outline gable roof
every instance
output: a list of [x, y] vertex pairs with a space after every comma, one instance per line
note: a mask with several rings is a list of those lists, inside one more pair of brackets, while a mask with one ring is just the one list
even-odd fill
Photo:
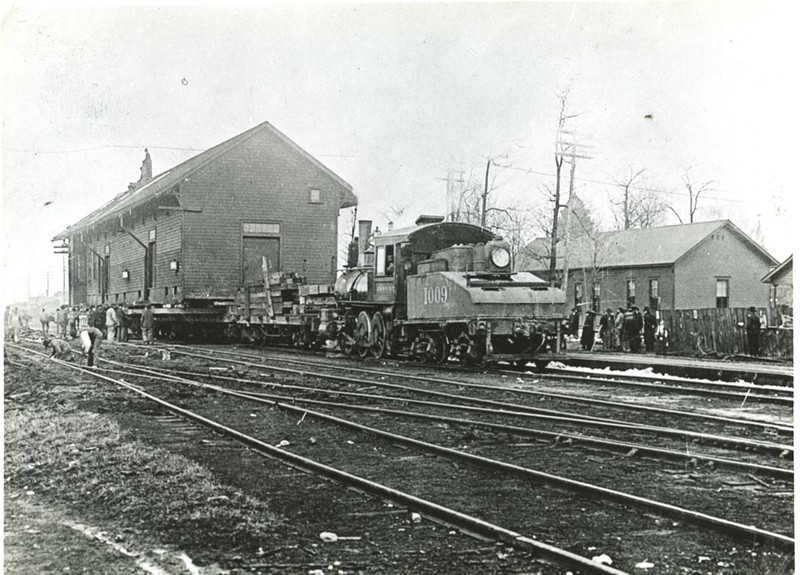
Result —
[[761, 279], [761, 282], [766, 283], [771, 283], [776, 280], [793, 271], [793, 255], [790, 255], [786, 260], [773, 269]]
[[264, 122], [199, 154], [155, 176], [140, 186], [119, 194], [88, 215], [55, 236], [52, 241], [63, 239], [110, 216], [119, 214], [169, 191], [182, 180], [225, 153], [242, 144], [259, 132], [268, 131], [275, 135], [287, 145], [302, 155], [331, 178], [340, 186], [340, 209], [357, 205], [357, 198], [352, 191], [352, 186], [291, 140], [268, 122]]
[[[715, 221], [599, 233], [597, 244], [586, 236], [570, 239], [569, 254], [569, 269], [589, 268], [595, 266], [604, 268], [671, 265], [695, 249], [702, 241], [723, 227], [739, 236], [764, 258], [770, 262], [777, 263], [775, 259], [729, 220], [717, 220]], [[520, 269], [539, 270], [549, 270], [549, 263], [545, 258], [550, 247], [546, 240], [539, 239], [526, 246], [527, 255], [523, 254]], [[558, 267], [563, 267], [563, 241], [557, 247], [557, 260], [561, 262]], [[592, 263], [596, 251], [596, 264]]]

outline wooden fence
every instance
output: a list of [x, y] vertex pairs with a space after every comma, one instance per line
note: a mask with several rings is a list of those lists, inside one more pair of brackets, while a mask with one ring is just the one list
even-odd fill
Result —
[[[667, 331], [667, 353], [734, 355], [744, 355], [748, 353], [746, 330], [747, 308], [713, 308], [693, 310], [659, 310], [660, 318]], [[775, 326], [762, 327], [760, 335], [760, 355], [766, 357], [793, 358], [793, 330]], [[766, 315], [767, 309], [761, 308], [756, 311]]]

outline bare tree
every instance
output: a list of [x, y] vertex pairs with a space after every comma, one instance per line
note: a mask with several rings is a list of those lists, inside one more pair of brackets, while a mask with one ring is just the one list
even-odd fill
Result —
[[[689, 223], [693, 223], [697, 212], [700, 196], [705, 193], [714, 191], [715, 180], [710, 180], [701, 183], [694, 180], [690, 173], [692, 167], [688, 167], [684, 172], [683, 181], [684, 187], [688, 193], [689, 207]], [[673, 207], [668, 205], [667, 207], [678, 217], [679, 222], [683, 224], [683, 220], [680, 215]]]
[[621, 195], [616, 198], [611, 197], [610, 201], [616, 208], [612, 213], [616, 224], [616, 228], [622, 230], [651, 227], [660, 223], [664, 211], [666, 206], [660, 195], [660, 191], [652, 188], [643, 186], [645, 167], [635, 172], [629, 167], [627, 175], [614, 179], [615, 184], [621, 189]]

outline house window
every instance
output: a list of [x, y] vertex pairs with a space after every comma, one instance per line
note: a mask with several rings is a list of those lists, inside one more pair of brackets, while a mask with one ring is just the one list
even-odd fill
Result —
[[716, 279], [716, 308], [727, 308], [729, 304], [729, 279]]
[[149, 235], [148, 238], [150, 242], [152, 242], [156, 241], [156, 230], [154, 229], [149, 231]]
[[280, 235], [280, 223], [247, 222], [243, 222], [243, 236], [256, 237], [271, 236]]
[[658, 279], [650, 279], [649, 282], [649, 305], [650, 309], [654, 311], [659, 309], [659, 286]]
[[309, 194], [309, 203], [323, 203], [322, 201], [321, 192], [319, 189], [310, 189]]
[[636, 297], [636, 280], [627, 280], [627, 303], [628, 307], [635, 305]]
[[574, 307], [578, 307], [582, 304], [584, 295], [583, 293], [584, 285], [580, 282], [576, 282], [574, 288]]
[[595, 313], [598, 314], [600, 313], [600, 284], [594, 284], [592, 294], [592, 308]]

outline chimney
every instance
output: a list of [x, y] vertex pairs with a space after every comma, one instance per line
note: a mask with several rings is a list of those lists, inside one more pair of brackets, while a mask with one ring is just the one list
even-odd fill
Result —
[[143, 183], [151, 179], [152, 177], [152, 162], [149, 153], [148, 149], [145, 149], [145, 157], [142, 163], [141, 170], [141, 175], [140, 182]]

